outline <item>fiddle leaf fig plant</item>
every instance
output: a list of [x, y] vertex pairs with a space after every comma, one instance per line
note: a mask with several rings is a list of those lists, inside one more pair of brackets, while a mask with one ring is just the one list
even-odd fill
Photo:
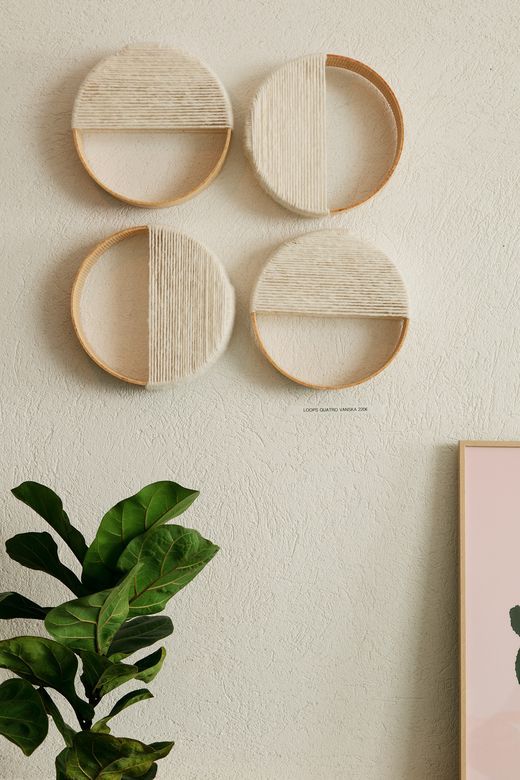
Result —
[[[171, 598], [190, 582], [214, 556], [219, 548], [192, 529], [168, 523], [189, 508], [199, 493], [172, 482], [163, 480], [144, 487], [137, 494], [119, 502], [103, 516], [92, 544], [88, 546], [81, 532], [71, 524], [60, 498], [49, 488], [35, 482], [24, 482], [12, 491], [14, 496], [32, 508], [69, 547], [79, 564], [77, 573], [61, 562], [55, 538], [48, 532], [19, 533], [6, 542], [7, 555], [29, 569], [45, 572], [59, 580], [71, 591], [73, 598], [55, 606], [42, 606], [13, 591], [0, 593], [0, 620], [24, 619], [41, 621], [50, 637], [26, 635], [0, 641], [0, 666], [17, 676], [0, 683], [0, 734], [19, 747], [28, 757], [47, 737], [50, 720], [59, 732], [65, 745], [56, 759], [56, 780], [152, 780], [158, 772], [157, 761], [168, 755], [174, 743], [169, 741], [147, 744], [135, 739], [112, 735], [112, 720], [127, 708], [154, 697], [146, 686], [125, 692], [100, 718], [96, 710], [106, 695], [129, 683], [150, 684], [161, 670], [167, 652], [163, 646], [141, 657], [133, 657], [171, 634], [174, 628], [169, 616], [155, 614], [163, 611]], [[75, 713], [77, 727], [66, 722], [58, 705], [62, 696]], [[78, 676], [83, 690], [78, 695]]]

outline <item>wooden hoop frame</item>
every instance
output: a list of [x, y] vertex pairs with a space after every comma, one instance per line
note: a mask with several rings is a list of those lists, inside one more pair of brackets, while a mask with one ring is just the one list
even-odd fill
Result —
[[[130, 205], [145, 208], [164, 208], [180, 204], [192, 198], [206, 188], [216, 177], [220, 173], [228, 153], [233, 132], [231, 128], [220, 130], [216, 128], [209, 131], [216, 134], [225, 135], [223, 146], [220, 156], [212, 170], [194, 189], [183, 195], [154, 201], [147, 201], [130, 198], [113, 190], [103, 183], [95, 173], [85, 157], [82, 141], [81, 130], [73, 127], [72, 132], [74, 144], [81, 163], [89, 175], [99, 186], [113, 197]], [[171, 131], [162, 131], [165, 132], [209, 132], [198, 128], [193, 130]]]
[[148, 226], [138, 226], [123, 230], [110, 236], [98, 244], [87, 256], [81, 264], [73, 284], [71, 296], [71, 316], [74, 329], [77, 337], [84, 350], [97, 365], [109, 374], [116, 378], [125, 382], [143, 387], [147, 385], [148, 378], [144, 380], [135, 379], [115, 370], [103, 361], [96, 353], [88, 340], [82, 325], [80, 308], [82, 295], [87, 278], [90, 272], [106, 251], [116, 244], [136, 234], [149, 232]]
[[391, 110], [394, 118], [397, 133], [395, 154], [391, 164], [380, 183], [364, 197], [344, 206], [330, 209], [331, 215], [347, 211], [365, 203], [382, 190], [393, 174], [401, 156], [404, 143], [404, 120], [400, 105], [395, 94], [387, 82], [374, 70], [362, 62], [342, 55], [327, 54], [326, 66], [343, 69], [357, 74], [365, 78], [381, 93]]
[[258, 325], [257, 312], [250, 312], [253, 333], [258, 346], [261, 352], [266, 359], [277, 371], [290, 380], [295, 383], [308, 388], [318, 390], [342, 390], [357, 386], [370, 380], [386, 369], [388, 365], [392, 362], [400, 351], [406, 338], [409, 328], [409, 318], [389, 317], [382, 317], [377, 319], [384, 319], [401, 321], [402, 325], [400, 334], [397, 343], [392, 352], [383, 364], [374, 371], [367, 375], [355, 381], [336, 385], [323, 385], [306, 382], [290, 374], [281, 367], [270, 355], [261, 337]]

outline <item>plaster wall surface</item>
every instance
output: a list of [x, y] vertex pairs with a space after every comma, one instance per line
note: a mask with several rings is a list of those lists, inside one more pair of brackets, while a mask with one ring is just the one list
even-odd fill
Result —
[[[1, 199], [1, 402], [0, 537], [44, 526], [8, 493], [25, 478], [52, 485], [90, 541], [102, 512], [146, 483], [168, 477], [202, 492], [183, 520], [219, 544], [222, 550], [202, 575], [167, 607], [175, 626], [165, 667], [153, 686], [156, 698], [118, 716], [117, 733], [148, 740], [176, 739], [175, 749], [160, 766], [159, 777], [191, 780], [453, 780], [457, 775], [457, 441], [462, 438], [513, 439], [520, 437], [518, 197], [520, 175], [518, 5], [512, 0], [457, 0], [350, 2], [199, 0], [69, 0], [3, 0], [0, 30], [2, 58], [0, 132]], [[237, 321], [228, 352], [205, 375], [170, 392], [147, 393], [106, 376], [80, 349], [69, 321], [69, 293], [79, 263], [95, 243], [115, 231], [147, 221], [179, 228], [211, 247], [224, 263], [237, 292]], [[186, 49], [208, 61], [230, 91], [237, 127], [229, 159], [215, 183], [196, 198], [172, 210], [144, 212], [115, 201], [88, 178], [73, 149], [69, 126], [74, 95], [90, 66], [129, 42], [156, 41]], [[406, 122], [405, 152], [394, 176], [379, 196], [351, 213], [309, 221], [283, 210], [260, 189], [245, 158], [241, 138], [246, 107], [263, 77], [287, 59], [315, 51], [339, 52], [365, 61], [386, 77], [399, 95]], [[248, 322], [249, 294], [264, 261], [283, 240], [320, 227], [343, 227], [386, 251], [403, 273], [413, 306], [408, 340], [397, 360], [372, 383], [339, 393], [317, 393], [287, 382], [264, 361], [252, 342]], [[0, 742], [0, 776], [5, 780], [51, 780], [60, 740], [53, 728], [48, 739], [29, 760], [7, 741]], [[3, 555], [1, 590], [16, 590], [41, 603], [54, 604], [68, 595], [45, 574], [24, 570]], [[305, 407], [368, 407], [357, 413], [304, 412]], [[27, 631], [25, 623], [0, 624], [0, 638]], [[335, 146], [330, 165], [341, 166], [341, 149]]]

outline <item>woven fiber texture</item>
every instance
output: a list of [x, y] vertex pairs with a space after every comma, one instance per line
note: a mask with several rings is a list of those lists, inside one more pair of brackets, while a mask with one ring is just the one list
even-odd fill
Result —
[[258, 313], [291, 313], [301, 315], [332, 317], [383, 317], [408, 318], [408, 300], [405, 286], [397, 269], [384, 253], [341, 230], [322, 230], [301, 236], [282, 245], [270, 259], [260, 276], [253, 294], [251, 311]]
[[126, 47], [116, 54], [101, 62], [89, 72], [78, 93], [73, 110], [72, 125], [73, 129], [110, 130], [176, 130], [205, 129], [212, 130], [232, 128], [233, 123], [231, 106], [224, 88], [214, 73], [201, 61], [181, 51], [155, 45], [136, 45]]
[[234, 291], [220, 262], [203, 246], [187, 236], [162, 227], [149, 227], [149, 368], [148, 387], [152, 388], [177, 382], [196, 374], [213, 362], [226, 348], [231, 332], [234, 316]]
[[326, 136], [326, 54], [314, 54], [288, 63], [274, 72], [264, 81], [253, 100], [246, 124], [245, 142], [256, 174], [264, 187], [272, 197], [284, 206], [307, 216], [328, 215], [327, 193]]

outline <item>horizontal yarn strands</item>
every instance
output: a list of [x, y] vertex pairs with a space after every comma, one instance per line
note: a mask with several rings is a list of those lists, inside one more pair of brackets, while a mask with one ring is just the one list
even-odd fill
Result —
[[148, 387], [170, 384], [193, 375], [217, 358], [225, 349], [230, 335], [234, 314], [234, 292], [218, 260], [204, 247], [185, 235], [160, 227], [149, 227], [150, 258], [149, 263], [149, 369]]
[[289, 63], [273, 73], [261, 86], [253, 101], [246, 127], [246, 143], [256, 174], [272, 197], [286, 207], [306, 215], [323, 215], [329, 213], [327, 202], [326, 135], [326, 90], [325, 71], [327, 54], [318, 54], [304, 57]]
[[343, 230], [324, 230], [301, 236], [283, 245], [268, 262], [257, 283], [252, 302], [252, 313], [291, 313], [299, 315], [334, 317], [377, 317], [408, 318], [408, 301], [405, 286], [396, 268], [381, 251], [354, 238]]
[[[378, 375], [393, 361], [403, 345], [409, 326], [407, 293], [403, 282], [396, 268], [382, 252], [340, 230], [324, 230], [304, 235], [284, 244], [276, 251], [262, 271], [255, 288], [251, 305], [251, 322], [253, 333], [261, 352], [274, 368], [290, 380], [306, 387], [321, 390], [336, 390], [356, 386]], [[389, 326], [396, 339], [386, 354], [375, 360], [368, 370], [342, 376], [341, 365], [333, 380], [319, 377], [320, 359], [317, 354], [312, 369], [296, 366], [283, 341], [266, 343], [263, 327], [266, 315], [292, 314], [298, 329], [298, 318], [373, 318], [393, 320]], [[347, 364], [349, 348], [347, 339], [344, 350], [338, 346], [338, 358]]]
[[87, 76], [80, 89], [74, 105], [72, 124], [73, 129], [92, 130], [225, 130], [233, 127], [232, 113], [229, 100], [219, 80], [203, 62], [183, 52], [154, 45], [128, 46], [115, 55], [99, 63]]

